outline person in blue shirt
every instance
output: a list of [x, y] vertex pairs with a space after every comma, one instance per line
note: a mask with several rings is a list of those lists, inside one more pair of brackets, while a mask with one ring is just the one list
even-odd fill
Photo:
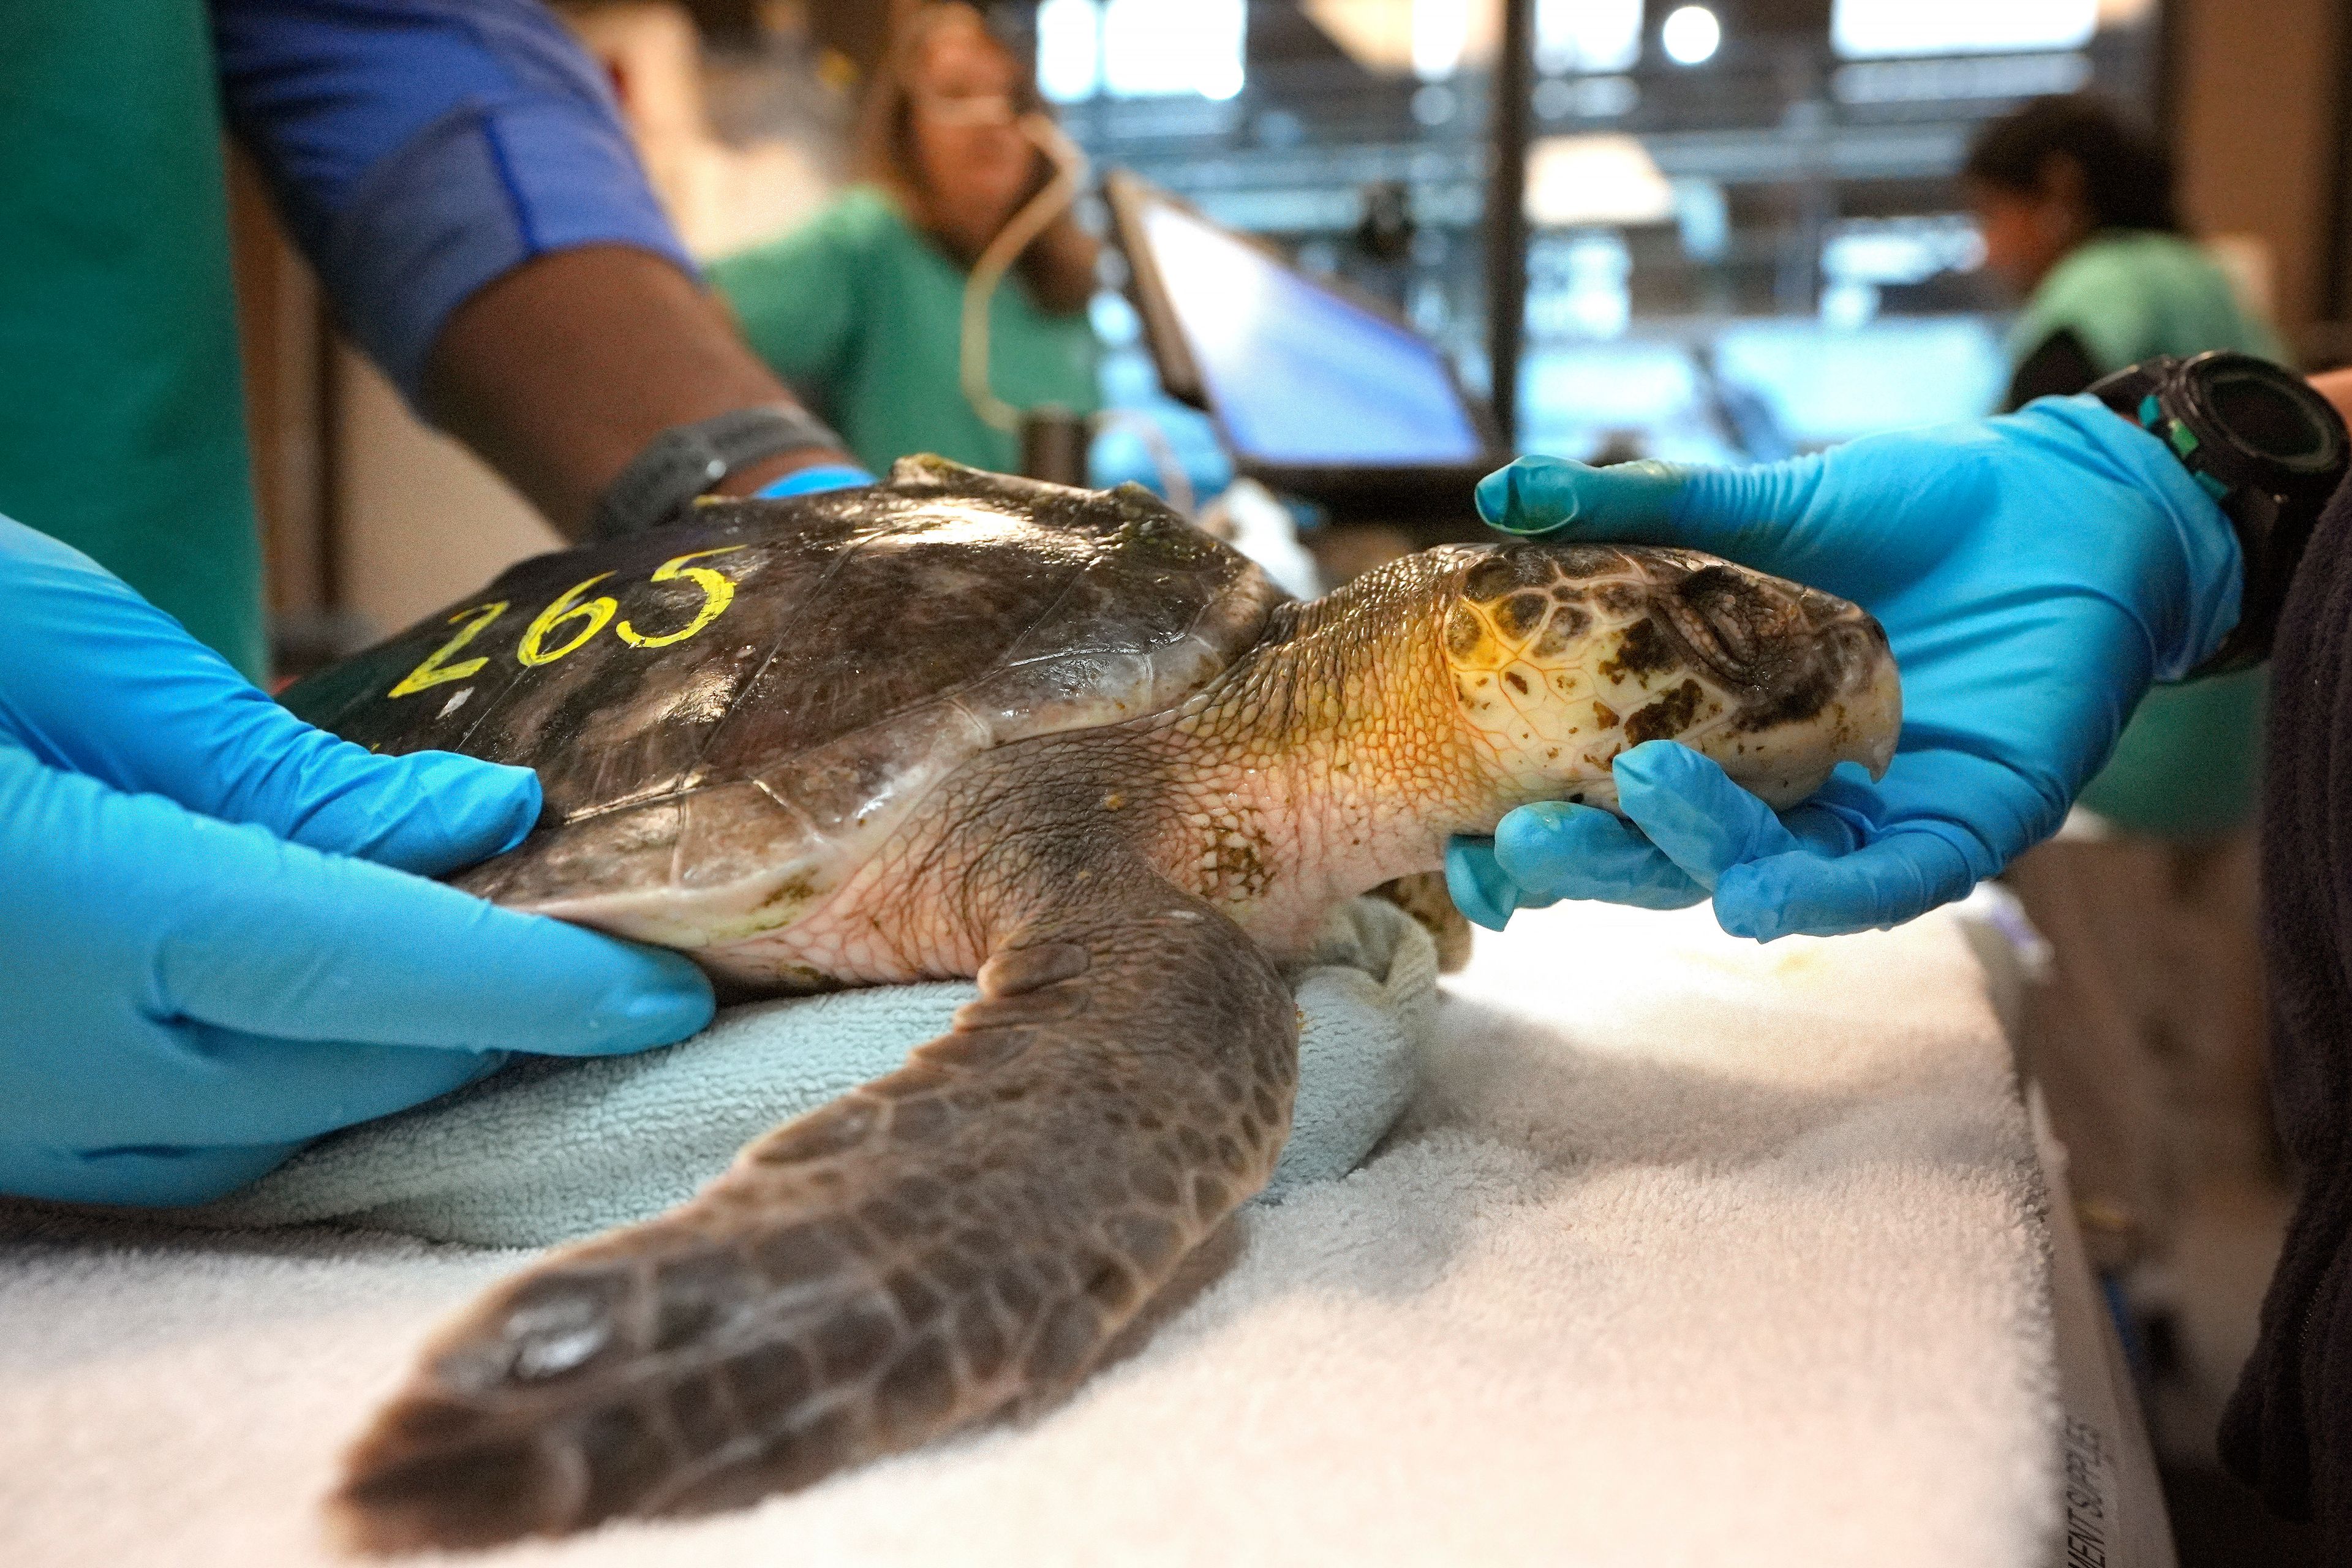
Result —
[[709, 985], [687, 960], [486, 905], [427, 879], [511, 846], [540, 814], [530, 773], [438, 753], [381, 759], [297, 722], [263, 694], [257, 552], [242, 424], [222, 158], [223, 122], [253, 155], [343, 325], [421, 413], [473, 447], [565, 531], [644, 524], [699, 485], [775, 493], [860, 480], [831, 435], [799, 411], [708, 299], [645, 183], [597, 68], [534, 0], [45, 0], [0, 9], [0, 1194], [147, 1205], [197, 1202], [250, 1181], [322, 1132], [419, 1102], [496, 1069], [507, 1052], [631, 1051], [684, 1037], [709, 1016]]

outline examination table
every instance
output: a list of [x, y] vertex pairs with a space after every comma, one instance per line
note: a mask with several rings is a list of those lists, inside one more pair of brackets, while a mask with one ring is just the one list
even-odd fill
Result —
[[[632, 1524], [471, 1560], [489, 1564], [1491, 1563], [2166, 1568], [2172, 1561], [2145, 1438], [2067, 1219], [2061, 1164], [2016, 1087], [2007, 1037], [2020, 968], [1997, 923], [1945, 911], [1895, 932], [1759, 947], [1722, 937], [1706, 916], [1571, 906], [1521, 916], [1447, 984], [1439, 1032], [1404, 1117], [1361, 1170], [1243, 1211], [1152, 1328], [1061, 1406], [1025, 1426], [971, 1434], [746, 1511], [679, 1523]], [[0, 1205], [0, 1563], [259, 1567], [331, 1560], [318, 1507], [341, 1447], [399, 1377], [425, 1331], [520, 1255], [319, 1227], [214, 1234]]]

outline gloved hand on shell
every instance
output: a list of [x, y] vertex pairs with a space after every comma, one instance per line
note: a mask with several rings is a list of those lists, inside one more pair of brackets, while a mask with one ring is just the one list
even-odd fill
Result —
[[142, 1205], [198, 1203], [252, 1181], [324, 1132], [402, 1110], [489, 1074], [513, 1051], [585, 1056], [635, 1050], [685, 1037], [710, 1016], [709, 985], [688, 959], [492, 906], [426, 879], [513, 847], [539, 817], [541, 789], [532, 773], [438, 752], [381, 758], [300, 722], [109, 573], [69, 548], [0, 518], [0, 1194]]

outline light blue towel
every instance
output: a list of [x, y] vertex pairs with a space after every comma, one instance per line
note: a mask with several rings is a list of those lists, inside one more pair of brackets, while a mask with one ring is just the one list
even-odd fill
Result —
[[[320, 1142], [249, 1190], [184, 1216], [212, 1226], [274, 1226], [332, 1220], [443, 1240], [494, 1246], [547, 1246], [649, 1217], [690, 1198], [757, 1136], [899, 1066], [913, 1048], [942, 1033], [975, 988], [967, 982], [877, 988], [747, 1005], [724, 1011], [708, 1030], [677, 1047], [636, 1057], [582, 1060], [533, 1059], [450, 1097]], [[1292, 1131], [1266, 1195], [1346, 1174], [1366, 1156], [1403, 1110], [1435, 1018], [1435, 952], [1428, 935], [1393, 904], [1361, 899], [1334, 913], [1309, 963], [1292, 977], [1303, 1021], [1300, 1081]]]

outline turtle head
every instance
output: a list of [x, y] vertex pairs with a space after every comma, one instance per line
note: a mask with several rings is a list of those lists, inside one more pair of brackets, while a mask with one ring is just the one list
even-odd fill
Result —
[[1444, 610], [1443, 646], [1463, 720], [1507, 778], [1507, 793], [1614, 806], [1612, 759], [1646, 740], [1675, 739], [1717, 761], [1735, 780], [1777, 806], [1790, 805], [1817, 790], [1839, 762], [1856, 762], [1880, 776], [1893, 755], [1901, 715], [1900, 684], [1884, 631], [1864, 610], [1833, 596], [1686, 550], [1524, 541], [1464, 552]]

